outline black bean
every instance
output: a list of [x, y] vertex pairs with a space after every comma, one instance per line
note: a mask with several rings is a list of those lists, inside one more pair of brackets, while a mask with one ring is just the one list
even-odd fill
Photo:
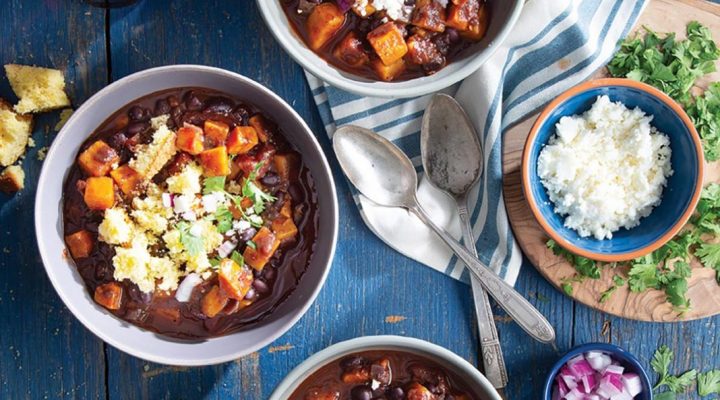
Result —
[[270, 268], [264, 268], [261, 275], [265, 280], [270, 281], [271, 281], [275, 278], [276, 274], [276, 269], [274, 268], [268, 267]]
[[202, 109], [203, 104], [201, 100], [197, 97], [194, 92], [188, 92], [185, 97], [184, 102], [185, 106], [190, 110], [196, 111]]
[[252, 300], [257, 297], [258, 293], [255, 289], [251, 288], [247, 293], [245, 297], [246, 300]]
[[219, 114], [226, 115], [230, 114], [233, 110], [233, 103], [231, 100], [224, 97], [214, 97], [207, 100], [203, 111], [207, 113], [215, 113]]
[[144, 120], [145, 114], [145, 113], [142, 107], [138, 106], [132, 106], [128, 112], [128, 115], [131, 121], [140, 121]]
[[371, 400], [372, 398], [372, 391], [369, 387], [362, 385], [363, 386], [358, 386], [354, 387], [351, 391], [351, 399], [354, 400]]
[[233, 111], [231, 115], [235, 123], [239, 125], [247, 125], [250, 117], [250, 112], [247, 107], [243, 105], [238, 105]]
[[171, 109], [171, 107], [168, 101], [164, 99], [159, 99], [156, 103], [154, 112], [155, 116], [164, 115], [169, 113]]
[[400, 387], [394, 387], [389, 390], [387, 394], [389, 399], [392, 400], [403, 400], [405, 399], [405, 395], [404, 390]]
[[133, 136], [136, 134], [143, 132], [149, 128], [150, 124], [146, 122], [136, 122], [129, 125], [127, 131], [128, 136]]
[[270, 287], [268, 286], [266, 282], [261, 279], [257, 279], [253, 281], [253, 288], [260, 294], [264, 294], [269, 292], [270, 291]]
[[180, 105], [179, 99], [174, 95], [172, 95], [167, 98], [167, 101], [171, 108], [172, 107], [176, 107]]
[[365, 359], [361, 356], [356, 355], [345, 358], [340, 361], [340, 366], [344, 371], [358, 368], [362, 367], [365, 363]]
[[256, 229], [251, 227], [240, 233], [239, 237], [241, 241], [247, 242], [248, 241], [252, 239], [257, 232], [257, 230]]
[[279, 185], [281, 182], [280, 176], [272, 172], [268, 172], [267, 174], [260, 179], [261, 183], [266, 186], [273, 187]]
[[121, 131], [114, 134], [108, 139], [108, 145], [117, 150], [121, 150], [124, 146], [128, 138], [127, 137], [124, 132]]

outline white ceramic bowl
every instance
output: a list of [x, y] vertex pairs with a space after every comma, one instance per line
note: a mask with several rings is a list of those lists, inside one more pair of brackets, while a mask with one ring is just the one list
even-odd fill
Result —
[[367, 336], [349, 340], [335, 344], [313, 355], [290, 372], [271, 395], [270, 400], [288, 400], [292, 394], [308, 377], [321, 368], [350, 354], [364, 351], [383, 350], [408, 352], [425, 357], [437, 363], [442, 367], [452, 371], [457, 374], [459, 378], [471, 385], [477, 390], [484, 400], [502, 400], [490, 382], [471, 364], [451, 351], [437, 345], [419, 339], [397, 336], [388, 335], [384, 336]]
[[[107, 343], [134, 356], [158, 363], [191, 366], [215, 364], [235, 359], [253, 352], [269, 344], [292, 327], [308, 309], [323, 285], [333, 258], [338, 229], [338, 208], [333, 179], [328, 163], [311, 130], [294, 110], [278, 96], [254, 81], [229, 71], [210, 67], [190, 65], [178, 65], [151, 69], [135, 73], [108, 86], [86, 101], [72, 116], [57, 136], [45, 160], [38, 185], [35, 212], [35, 229], [40, 253], [48, 275], [59, 296], [74, 315], [91, 331]], [[311, 261], [296, 290], [270, 315], [253, 329], [211, 339], [195, 341], [177, 340], [142, 329], [117, 318], [95, 303], [85, 286], [72, 260], [66, 255], [63, 236], [62, 203], [64, 181], [82, 143], [106, 118], [125, 105], [139, 98], [157, 91], [179, 87], [202, 87], [219, 90], [256, 106], [277, 120], [286, 137], [300, 152], [314, 179], [318, 195], [319, 235]]]
[[345, 72], [329, 64], [306, 46], [303, 40], [299, 37], [286, 17], [280, 0], [257, 0], [257, 4], [269, 29], [288, 54], [306, 70], [322, 80], [336, 87], [359, 95], [392, 98], [409, 98], [435, 92], [450, 86], [473, 73], [488, 60], [510, 33], [520, 14], [524, 0], [486, 0], [491, 11], [490, 26], [485, 37], [473, 47], [472, 52], [462, 59], [455, 60], [433, 75], [405, 81], [391, 82], [374, 81]]

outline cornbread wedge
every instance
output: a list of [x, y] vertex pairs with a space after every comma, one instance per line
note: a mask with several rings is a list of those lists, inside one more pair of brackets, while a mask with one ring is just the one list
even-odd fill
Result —
[[4, 169], [0, 174], [0, 191], [7, 193], [15, 193], [24, 188], [24, 180], [25, 174], [21, 167], [17, 165], [13, 165]]
[[20, 100], [18, 104], [14, 106], [15, 111], [22, 114], [31, 113], [42, 112], [70, 106], [70, 102], [64, 90], [65, 84], [63, 73], [59, 70], [37, 67], [12, 64], [7, 64], [5, 67], [6, 74], [13, 90]]
[[28, 115], [20, 115], [15, 113], [8, 102], [0, 99], [0, 166], [8, 166], [14, 164], [25, 151], [30, 136], [32, 131], [32, 116]]

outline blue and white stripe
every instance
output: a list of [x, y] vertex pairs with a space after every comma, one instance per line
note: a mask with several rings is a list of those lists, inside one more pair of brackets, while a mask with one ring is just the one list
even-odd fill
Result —
[[[563, 91], [588, 78], [611, 58], [618, 42], [628, 34], [645, 6], [646, 0], [528, 0], [513, 33], [486, 64], [463, 82], [444, 91], [454, 95], [467, 111], [479, 132], [485, 151], [485, 173], [473, 196], [471, 215], [480, 258], [509, 283], [515, 284], [522, 261], [522, 255], [513, 237], [507, 218], [502, 191], [502, 134]], [[331, 137], [337, 126], [353, 124], [369, 128], [389, 139], [405, 151], [421, 173], [419, 133], [423, 110], [431, 96], [408, 99], [385, 99], [361, 97], [329, 86], [308, 73], [307, 78], [327, 131]], [[372, 231], [388, 244], [402, 253], [452, 277], [468, 281], [465, 268], [436, 237], [406, 212], [376, 206], [354, 191], [361, 214]], [[419, 197], [425, 208], [430, 210], [435, 221], [459, 237], [460, 231], [452, 202], [421, 179]]]

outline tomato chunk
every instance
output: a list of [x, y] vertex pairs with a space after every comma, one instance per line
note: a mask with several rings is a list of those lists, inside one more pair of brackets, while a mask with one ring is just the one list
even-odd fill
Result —
[[93, 239], [92, 235], [89, 231], [85, 230], [81, 230], [65, 237], [65, 240], [71, 254], [76, 259], [88, 257], [92, 251], [93, 247]]

